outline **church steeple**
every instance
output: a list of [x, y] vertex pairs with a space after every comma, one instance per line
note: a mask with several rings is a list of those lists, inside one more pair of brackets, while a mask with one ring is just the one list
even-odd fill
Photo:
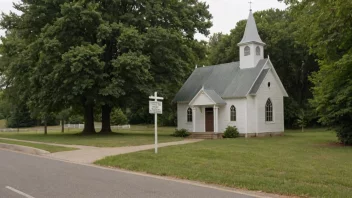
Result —
[[258, 33], [258, 31], [255, 20], [251, 9], [250, 11], [245, 30], [244, 35], [241, 41], [238, 45], [240, 48], [240, 67], [241, 69], [246, 68], [251, 68], [256, 66], [259, 61], [259, 60], [264, 58], [264, 48], [265, 44], [261, 39]]

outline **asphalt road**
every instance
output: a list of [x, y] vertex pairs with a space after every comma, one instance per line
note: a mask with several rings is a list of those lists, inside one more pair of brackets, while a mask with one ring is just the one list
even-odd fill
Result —
[[28, 155], [0, 149], [0, 198], [67, 198], [71, 197], [76, 198], [116, 198], [132, 198], [139, 197], [146, 198], [150, 197], [157, 198], [162, 198], [185, 197], [195, 198], [199, 197], [204, 198], [213, 198], [217, 197], [226, 198], [248, 198], [252, 197], [227, 191], [193, 185], [174, 181], [155, 178], [151, 177], [95, 167], [69, 163], [36, 156]]

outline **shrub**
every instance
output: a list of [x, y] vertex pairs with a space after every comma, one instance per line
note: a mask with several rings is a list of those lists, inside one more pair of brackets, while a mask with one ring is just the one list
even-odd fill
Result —
[[30, 112], [26, 106], [23, 105], [16, 108], [11, 112], [9, 117], [7, 120], [7, 127], [10, 128], [16, 128], [27, 127], [31, 127], [36, 125], [36, 120], [32, 118]]
[[228, 126], [225, 131], [223, 137], [226, 138], [235, 138], [239, 137], [239, 133], [237, 127], [235, 126]]
[[84, 123], [84, 118], [83, 116], [74, 114], [75, 115], [71, 115], [68, 120], [68, 123], [73, 124], [80, 124]]
[[114, 125], [123, 125], [128, 123], [128, 119], [127, 117], [124, 113], [120, 108], [115, 108], [111, 113], [111, 124]]
[[174, 133], [173, 132], [172, 136], [177, 137], [187, 137], [191, 134], [185, 129], [178, 129], [180, 130], [176, 129]]
[[352, 145], [352, 126], [350, 125], [345, 125], [340, 127], [335, 131], [337, 132], [337, 136], [339, 140], [342, 144], [348, 145]]

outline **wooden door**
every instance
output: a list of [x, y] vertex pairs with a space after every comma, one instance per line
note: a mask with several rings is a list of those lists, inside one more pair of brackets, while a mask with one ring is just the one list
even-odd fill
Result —
[[205, 111], [206, 115], [205, 113], [205, 123], [206, 127], [205, 125], [206, 132], [214, 132], [214, 113], [213, 108], [206, 108]]

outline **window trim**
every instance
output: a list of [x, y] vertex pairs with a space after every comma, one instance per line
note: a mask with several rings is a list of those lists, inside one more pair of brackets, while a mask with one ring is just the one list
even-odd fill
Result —
[[244, 49], [244, 56], [247, 56], [251, 55], [251, 48], [249, 46], [245, 46]]
[[265, 104], [265, 122], [268, 123], [274, 123], [274, 112], [273, 103], [271, 99], [269, 98], [268, 98]]
[[187, 123], [192, 123], [193, 121], [193, 112], [192, 108], [189, 107], [187, 110], [187, 118], [186, 116], [187, 120]]
[[[230, 121], [232, 122], [236, 122], [237, 120], [237, 110], [235, 106], [233, 104], [230, 108]], [[234, 112], [234, 116], [233, 114]]]

